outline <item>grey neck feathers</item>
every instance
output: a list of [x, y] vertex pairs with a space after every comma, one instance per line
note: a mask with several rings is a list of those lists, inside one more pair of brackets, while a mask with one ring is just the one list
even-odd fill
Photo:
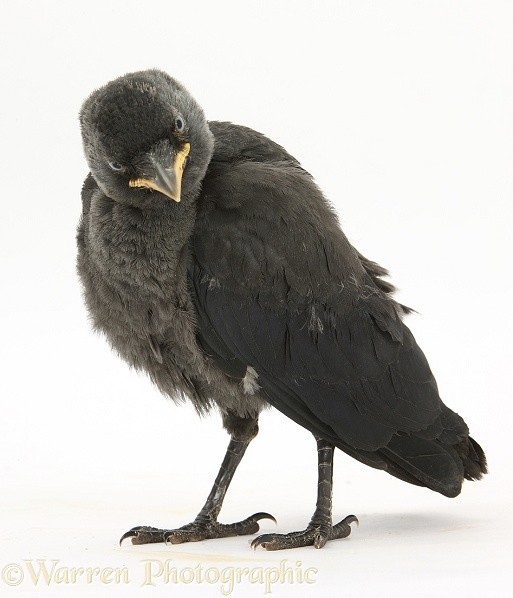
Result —
[[177, 292], [177, 277], [183, 278], [183, 268], [196, 216], [196, 202], [185, 199], [178, 204], [169, 200], [157, 208], [146, 208], [142, 209], [118, 203], [102, 195], [93, 200], [91, 207], [89, 227], [91, 246], [98, 259], [94, 260], [101, 268], [111, 281], [118, 279], [120, 283], [129, 281], [133, 291], [137, 291], [141, 299], [146, 300], [150, 297], [164, 297], [174, 290], [173, 295]]

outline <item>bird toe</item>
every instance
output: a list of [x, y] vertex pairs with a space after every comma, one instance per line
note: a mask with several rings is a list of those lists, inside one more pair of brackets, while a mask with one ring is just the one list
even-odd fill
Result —
[[164, 536], [165, 530], [149, 526], [136, 526], [124, 534], [119, 541], [119, 545], [121, 546], [124, 540], [130, 538], [133, 545], [164, 542]]
[[353, 515], [349, 515], [334, 526], [318, 525], [313, 526], [308, 526], [305, 530], [283, 534], [273, 533], [260, 535], [251, 542], [251, 546], [255, 551], [259, 546], [269, 551], [279, 550], [309, 546], [313, 546], [317, 549], [323, 548], [328, 541], [347, 537], [351, 532], [351, 523], [358, 523], [358, 519]]

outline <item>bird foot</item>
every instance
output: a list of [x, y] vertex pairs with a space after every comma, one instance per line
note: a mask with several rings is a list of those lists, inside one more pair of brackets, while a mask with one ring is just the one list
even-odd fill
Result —
[[312, 545], [316, 548], [322, 548], [327, 541], [348, 537], [351, 532], [350, 524], [355, 523], [359, 525], [358, 519], [353, 515], [349, 515], [334, 526], [320, 524], [318, 525], [310, 523], [304, 531], [294, 532], [286, 534], [281, 534], [273, 533], [260, 535], [251, 542], [251, 546], [255, 551], [258, 545], [269, 551], [303, 547]]
[[197, 519], [193, 522], [176, 529], [163, 529], [147, 526], [137, 526], [125, 533], [120, 540], [120, 546], [126, 538], [131, 538], [131, 542], [135, 545], [155, 543], [176, 544], [201, 541], [203, 540], [253, 534], [259, 531], [259, 519], [271, 519], [276, 523], [275, 517], [267, 513], [261, 512], [253, 515], [242, 521], [230, 524], [222, 524], [209, 517]]

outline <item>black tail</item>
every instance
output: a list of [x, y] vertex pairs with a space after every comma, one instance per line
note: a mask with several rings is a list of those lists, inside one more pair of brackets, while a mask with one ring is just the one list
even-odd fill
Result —
[[487, 473], [487, 464], [486, 457], [482, 448], [473, 438], [468, 437], [456, 447], [463, 463], [464, 471], [464, 478], [468, 480], [473, 481], [481, 479], [483, 475]]
[[470, 437], [466, 437], [457, 444], [452, 445], [436, 440], [428, 440], [415, 435], [397, 435], [392, 438], [388, 445], [379, 451], [387, 464], [386, 469], [390, 474], [410, 483], [427, 487], [448, 497], [455, 497], [460, 493], [463, 480], [479, 480], [487, 471], [486, 457], [480, 445]]

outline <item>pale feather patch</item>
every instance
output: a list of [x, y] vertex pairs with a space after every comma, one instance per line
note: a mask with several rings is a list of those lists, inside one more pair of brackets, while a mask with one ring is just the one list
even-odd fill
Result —
[[251, 395], [256, 394], [260, 390], [260, 386], [257, 382], [258, 376], [257, 372], [251, 366], [247, 366], [246, 374], [242, 381], [244, 392], [247, 395]]

